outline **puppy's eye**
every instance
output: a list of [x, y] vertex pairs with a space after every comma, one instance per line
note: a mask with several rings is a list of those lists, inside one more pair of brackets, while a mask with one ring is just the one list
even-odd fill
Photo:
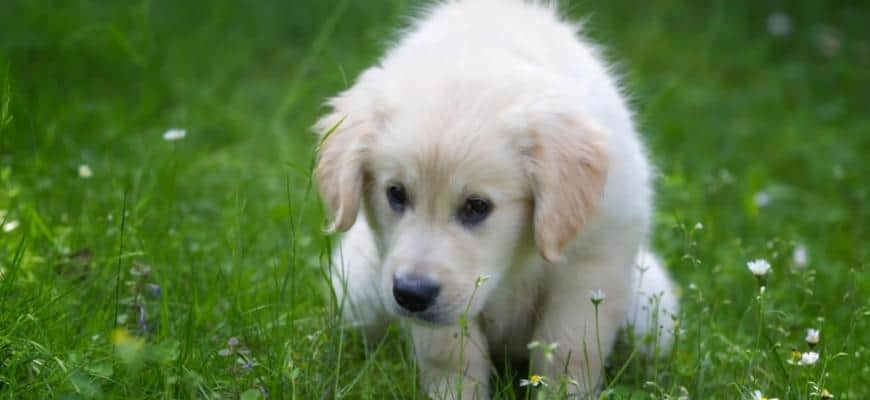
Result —
[[387, 200], [390, 206], [395, 212], [399, 213], [403, 212], [408, 205], [409, 202], [407, 194], [404, 187], [399, 184], [393, 184], [388, 187], [386, 191]]
[[470, 226], [478, 224], [487, 218], [487, 216], [491, 213], [492, 205], [489, 201], [479, 197], [469, 197], [463, 205], [458, 214], [458, 218], [462, 224]]

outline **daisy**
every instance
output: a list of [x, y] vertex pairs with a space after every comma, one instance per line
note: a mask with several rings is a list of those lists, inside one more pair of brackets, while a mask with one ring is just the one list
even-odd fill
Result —
[[810, 347], [812, 347], [819, 343], [820, 339], [820, 330], [811, 328], [806, 330], [807, 331], [805, 339], [807, 343]]
[[752, 395], [751, 399], [754, 400], [779, 400], [776, 398], [769, 398], [762, 394], [761, 390], [756, 390], [752, 392]]
[[757, 192], [753, 197], [753, 199], [755, 203], [758, 208], [764, 208], [768, 206], [770, 204], [771, 200], [771, 196], [765, 192]]
[[802, 353], [796, 349], [791, 350], [791, 357], [788, 361], [787, 359], [788, 364], [793, 365], [797, 364], [799, 363], [801, 359]]
[[2, 228], [3, 232], [7, 233], [11, 232], [16, 229], [19, 225], [19, 222], [16, 220], [9, 220], [2, 224]]
[[747, 266], [751, 272], [755, 275], [760, 277], [766, 275], [770, 271], [771, 267], [768, 261], [761, 259], [757, 259], [747, 263]]
[[801, 268], [806, 266], [808, 262], [808, 251], [804, 245], [799, 245], [795, 247], [792, 258], [795, 266]]
[[238, 348], [240, 343], [239, 339], [235, 337], [228, 338], [227, 345], [228, 347], [218, 351], [218, 354], [223, 357], [226, 357], [238, 351]]
[[84, 178], [82, 179], [87, 179], [92, 177], [93, 173], [91, 169], [88, 165], [84, 164], [78, 166], [78, 173], [79, 177]]
[[546, 386], [547, 384], [542, 376], [536, 374], [532, 374], [528, 379], [520, 379], [520, 387], [528, 386], [537, 387], [541, 385]]
[[818, 360], [819, 358], [819, 354], [815, 352], [809, 351], [811, 352], [806, 352], [801, 355], [801, 358], [799, 362], [799, 365], [811, 365], [815, 364]]
[[606, 293], [602, 290], [600, 289], [596, 289], [598, 290], [592, 290], [589, 294], [589, 298], [594, 305], [597, 305], [601, 303], [606, 297]]
[[163, 139], [167, 141], [176, 141], [182, 139], [186, 136], [186, 130], [177, 128], [173, 128], [166, 131], [163, 135]]

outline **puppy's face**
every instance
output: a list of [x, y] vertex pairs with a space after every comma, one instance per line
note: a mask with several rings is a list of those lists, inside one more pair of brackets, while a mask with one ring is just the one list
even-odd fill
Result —
[[531, 246], [531, 189], [520, 161], [521, 156], [496, 126], [479, 125], [460, 117], [451, 119], [449, 123], [427, 123], [424, 115], [409, 111], [395, 117], [377, 136], [371, 146], [365, 200], [368, 219], [376, 235], [383, 259], [380, 274], [380, 291], [383, 302], [397, 314], [411, 316], [433, 323], [454, 323], [461, 313], [475, 314], [517, 256]]
[[[393, 313], [439, 324], [455, 324], [463, 313], [473, 318], [513, 265], [537, 247], [544, 259], [558, 261], [562, 248], [576, 235], [600, 195], [604, 182], [607, 158], [599, 133], [585, 124], [572, 108], [559, 109], [562, 98], [558, 96], [531, 104], [511, 101], [531, 89], [491, 87], [490, 80], [426, 86], [413, 82], [394, 81], [392, 89], [371, 75], [383, 75], [370, 70], [351, 89], [331, 101], [334, 112], [321, 120], [316, 128], [323, 133], [316, 174], [325, 203], [334, 216], [333, 230], [344, 230], [353, 225], [361, 204], [375, 235], [382, 262], [378, 276], [380, 299]], [[385, 93], [390, 93], [394, 101], [384, 101]]]

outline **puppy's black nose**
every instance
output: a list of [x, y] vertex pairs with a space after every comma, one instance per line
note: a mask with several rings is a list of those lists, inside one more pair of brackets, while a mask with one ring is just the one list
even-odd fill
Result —
[[433, 304], [440, 290], [440, 286], [436, 283], [427, 279], [415, 278], [394, 278], [393, 292], [396, 302], [405, 309], [411, 312], [420, 312], [425, 310]]

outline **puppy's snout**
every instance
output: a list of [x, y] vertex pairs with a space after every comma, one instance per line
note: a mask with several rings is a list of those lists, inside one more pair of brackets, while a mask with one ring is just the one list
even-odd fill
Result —
[[411, 277], [405, 278], [394, 278], [393, 285], [393, 294], [396, 301], [401, 307], [411, 312], [420, 312], [425, 310], [431, 306], [435, 301], [440, 290], [440, 285], [436, 282], [427, 279]]

